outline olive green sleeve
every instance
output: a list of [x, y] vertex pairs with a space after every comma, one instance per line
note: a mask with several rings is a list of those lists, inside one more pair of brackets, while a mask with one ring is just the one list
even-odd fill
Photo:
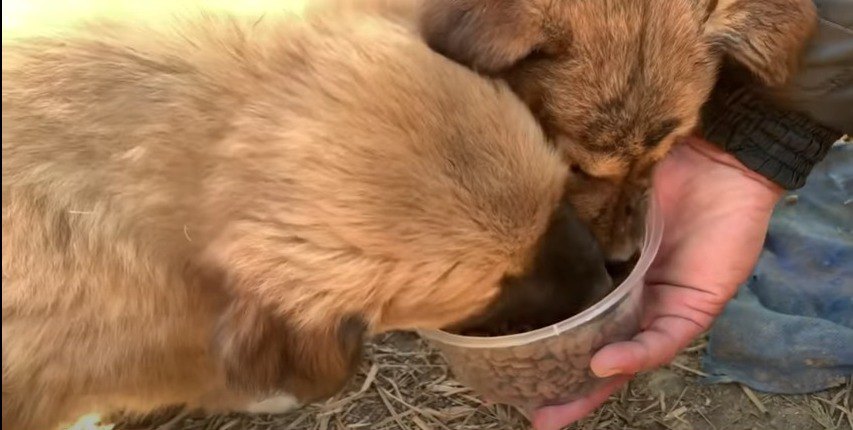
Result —
[[845, 133], [853, 133], [853, 0], [817, 0], [816, 4], [820, 15], [819, 27], [804, 56], [802, 68], [789, 86], [772, 92], [749, 84], [735, 75], [741, 73], [734, 69], [723, 69], [720, 82], [703, 110], [703, 134], [706, 139], [722, 146], [749, 168], [767, 177], [786, 189], [796, 189], [803, 186], [814, 165], [823, 159], [830, 147]]

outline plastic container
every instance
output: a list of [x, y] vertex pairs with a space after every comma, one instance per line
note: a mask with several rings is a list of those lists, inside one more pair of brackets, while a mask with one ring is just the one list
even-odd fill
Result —
[[596, 378], [589, 369], [590, 357], [604, 345], [629, 339], [639, 332], [640, 314], [644, 278], [659, 248], [663, 231], [663, 222], [657, 202], [650, 198], [643, 244], [638, 261], [626, 279], [601, 301], [572, 317], [556, 324], [525, 333], [494, 337], [471, 337], [433, 330], [421, 330], [420, 335], [438, 348], [447, 360], [456, 378], [490, 401], [528, 408], [534, 408], [566, 403], [582, 397], [606, 383], [609, 378]]

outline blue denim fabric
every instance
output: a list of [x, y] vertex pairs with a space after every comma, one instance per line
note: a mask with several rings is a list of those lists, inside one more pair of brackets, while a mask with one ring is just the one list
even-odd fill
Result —
[[740, 382], [762, 391], [780, 393], [804, 393], [821, 390], [841, 384], [853, 374], [853, 144], [838, 144], [831, 148], [825, 160], [817, 165], [803, 188], [791, 194], [798, 196], [782, 200], [775, 210], [761, 257], [752, 276], [726, 308], [712, 328], [707, 353], [703, 360], [703, 368], [711, 375], [706, 382]]

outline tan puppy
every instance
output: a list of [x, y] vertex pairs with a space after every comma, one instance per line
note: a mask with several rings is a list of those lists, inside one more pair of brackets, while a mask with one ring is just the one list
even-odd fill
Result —
[[[158, 25], [95, 23], [62, 37], [16, 40], [3, 47], [2, 421], [4, 430], [46, 430], [90, 411], [144, 412], [165, 405], [260, 411], [330, 396], [347, 381], [359, 359], [363, 336], [395, 329], [440, 328], [483, 313], [509, 279], [524, 280], [528, 273], [547, 273], [558, 299], [575, 296], [574, 286], [604, 289], [609, 281], [593, 238], [561, 200], [566, 169], [526, 107], [506, 85], [485, 79], [431, 51], [400, 15], [334, 9], [304, 18], [205, 16]], [[558, 265], [561, 270], [537, 270], [542, 261]]]
[[422, 17], [427, 40], [434, 49], [478, 70], [506, 78], [534, 112], [572, 167], [567, 191], [582, 219], [588, 221], [612, 260], [626, 260], [636, 251], [642, 231], [643, 196], [650, 183], [652, 166], [667, 153], [678, 137], [690, 133], [697, 123], [700, 109], [715, 82], [719, 62], [725, 55], [737, 61], [766, 85], [780, 85], [787, 80], [816, 21], [812, 0], [435, 0], [426, 2]]

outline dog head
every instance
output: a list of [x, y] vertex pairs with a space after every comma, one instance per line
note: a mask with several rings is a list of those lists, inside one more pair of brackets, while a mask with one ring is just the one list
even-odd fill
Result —
[[764, 85], [782, 85], [791, 75], [815, 21], [814, 5], [808, 0], [566, 0], [438, 0], [425, 2], [422, 18], [423, 31], [430, 45], [438, 52], [482, 72], [504, 77], [534, 112], [571, 167], [567, 191], [581, 217], [590, 224], [611, 260], [627, 260], [637, 249], [642, 232], [644, 195], [650, 183], [653, 165], [666, 154], [679, 136], [688, 135], [697, 124], [700, 109], [713, 87], [720, 62], [725, 57], [742, 65]]
[[221, 155], [212, 171], [206, 196], [211, 239], [200, 259], [229, 294], [230, 301], [218, 324], [215, 346], [231, 385], [259, 397], [284, 391], [308, 402], [337, 392], [356, 369], [364, 336], [391, 330], [448, 327], [493, 307], [510, 277], [570, 307], [572, 295], [610, 286], [603, 255], [563, 197], [567, 170], [529, 110], [507, 84], [490, 80], [430, 50], [414, 32], [365, 15], [352, 20], [323, 21], [290, 38], [270, 37], [281, 45], [263, 52], [272, 68], [261, 68], [263, 90], [255, 92], [232, 131], [216, 148]]

